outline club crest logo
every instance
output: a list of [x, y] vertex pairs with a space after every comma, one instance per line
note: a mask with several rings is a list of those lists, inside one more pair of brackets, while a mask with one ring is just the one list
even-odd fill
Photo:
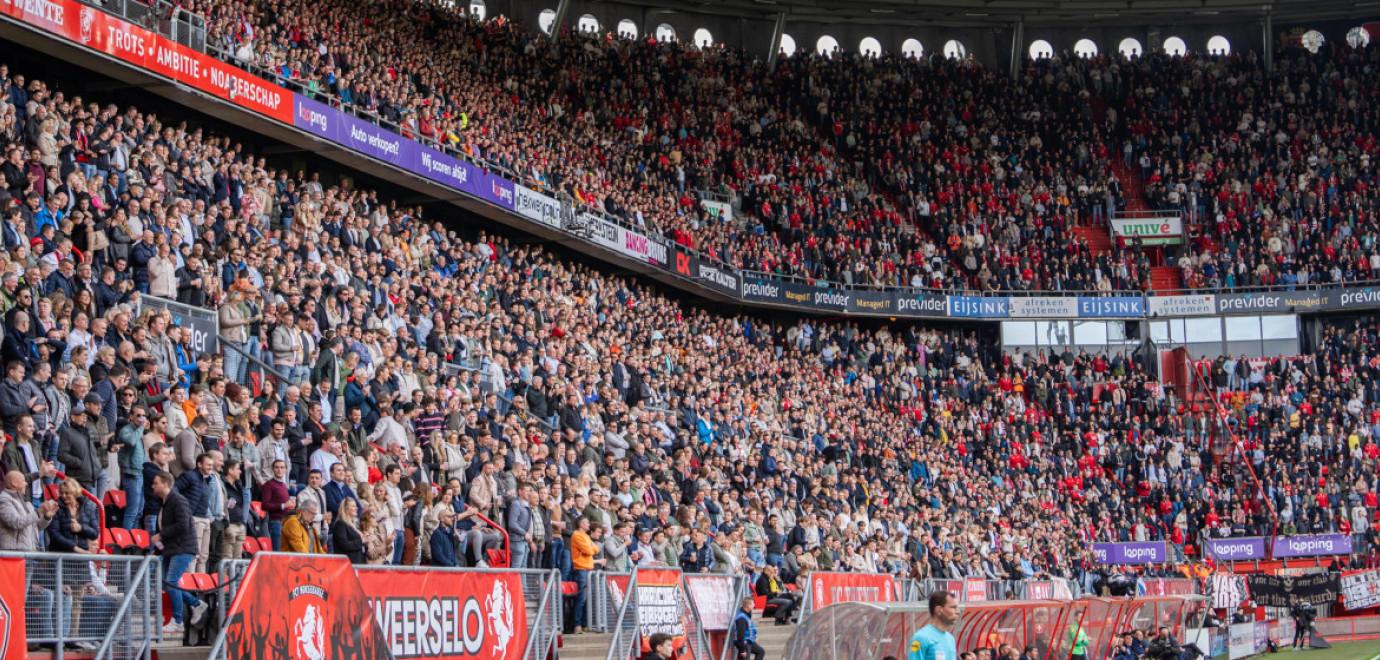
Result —
[[513, 612], [512, 596], [505, 581], [501, 580], [495, 580], [492, 593], [486, 598], [486, 605], [490, 630], [494, 638], [493, 650], [498, 657], [506, 657], [508, 644], [514, 635]]
[[297, 586], [290, 592], [289, 605], [289, 621], [292, 621], [291, 640], [293, 655], [304, 660], [325, 660], [330, 655], [327, 646], [328, 635], [325, 618], [327, 594], [324, 588], [317, 584], [308, 583]]

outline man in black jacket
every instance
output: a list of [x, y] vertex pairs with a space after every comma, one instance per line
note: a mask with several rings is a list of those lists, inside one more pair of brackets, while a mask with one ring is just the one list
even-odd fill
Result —
[[752, 598], [743, 598], [740, 609], [735, 615], [731, 631], [731, 641], [735, 648], [737, 660], [763, 660], [766, 651], [756, 642], [757, 632], [756, 627], [752, 620], [754, 602]]
[[70, 410], [70, 423], [60, 434], [57, 458], [62, 465], [67, 476], [76, 480], [87, 490], [93, 493], [97, 492], [97, 479], [103, 470], [101, 454], [90, 436], [87, 426], [87, 409], [82, 405], [77, 405]]
[[152, 537], [152, 542], [157, 546], [161, 545], [164, 570], [164, 589], [170, 594], [172, 619], [163, 629], [164, 635], [176, 635], [183, 633], [183, 616], [185, 607], [191, 609], [190, 625], [197, 626], [204, 619], [208, 606], [192, 595], [178, 588], [178, 583], [195, 558], [198, 548], [191, 508], [186, 499], [174, 489], [174, 478], [170, 472], [162, 471], [154, 477], [153, 492], [162, 502], [159, 524], [160, 532]]
[[774, 620], [777, 626], [789, 625], [791, 618], [799, 604], [799, 595], [786, 591], [784, 586], [779, 577], [779, 570], [776, 566], [769, 564], [764, 567], [755, 585], [755, 593], [759, 596], [763, 596], [767, 599], [766, 608], [775, 608]]

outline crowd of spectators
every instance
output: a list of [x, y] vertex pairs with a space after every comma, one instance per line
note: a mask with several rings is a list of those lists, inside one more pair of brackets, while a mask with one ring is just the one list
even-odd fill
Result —
[[[73, 492], [123, 490], [128, 505], [108, 526], [147, 530], [161, 550], [173, 603], [169, 635], [204, 615], [205, 604], [175, 588], [181, 573], [210, 571], [255, 534], [290, 552], [336, 552], [358, 562], [482, 567], [506, 535], [515, 567], [559, 567], [585, 598], [589, 571], [652, 564], [794, 581], [814, 570], [887, 572], [909, 577], [1068, 578], [1090, 585], [1098, 569], [1089, 542], [1168, 539], [1182, 548], [1207, 535], [1366, 530], [1374, 547], [1380, 361], [1374, 319], [1328, 330], [1314, 356], [1242, 367], [1228, 357], [1204, 368], [1225, 394], [1266, 496], [1239, 470], [1214, 471], [1209, 410], [1168, 397], [1136, 357], [1073, 350], [1005, 354], [969, 330], [799, 320], [790, 325], [706, 312], [535, 247], [455, 226], [378, 194], [284, 170], [214, 131], [68, 95], [0, 67], [1, 311], [5, 317], [0, 407], [6, 492], [0, 498], [0, 549], [90, 552], [95, 515]], [[887, 248], [932, 277], [969, 269], [998, 289], [1137, 279], [1125, 263], [1078, 261], [1061, 233], [1074, 216], [1106, 214], [1108, 132], [1097, 120], [1074, 132], [1086, 94], [1131, 87], [1050, 63], [1033, 65], [1024, 82], [1004, 80], [968, 63], [935, 62], [908, 75], [897, 61], [852, 62], [880, 69], [856, 90], [843, 61], [793, 58], [771, 75], [734, 51], [564, 37], [554, 43], [528, 38], [510, 22], [473, 23], [424, 5], [325, 4], [313, 15], [289, 3], [265, 3], [215, 21], [242, 52], [383, 112], [407, 111], [419, 134], [438, 134], [652, 227], [750, 266], [814, 242], [777, 266], [850, 269], [865, 281], [906, 269], [887, 265]], [[732, 177], [761, 229], [713, 223], [679, 198]], [[140, 304], [147, 295], [218, 310], [223, 352], [207, 353], [171, 313]], [[926, 118], [882, 100], [918, 93], [921, 71], [945, 91]], [[950, 237], [939, 247], [908, 231], [882, 189], [905, 201], [922, 229]], [[417, 39], [375, 37], [388, 27], [422, 30]], [[394, 55], [430, 65], [413, 74], [389, 61]], [[783, 108], [768, 103], [778, 89], [801, 89]], [[854, 152], [878, 169], [846, 175]], [[60, 503], [42, 487], [65, 475]], [[1047, 156], [1036, 139], [1071, 152]], [[698, 182], [682, 191], [677, 168]]]
[[[1016, 78], [966, 59], [871, 57], [854, 54], [784, 58], [773, 71], [760, 59], [732, 48], [627, 39], [561, 30], [550, 40], [504, 18], [477, 22], [458, 9], [425, 3], [279, 3], [208, 3], [213, 42], [229, 60], [364, 115], [386, 120], [403, 133], [480, 158], [536, 187], [564, 192], [585, 205], [744, 269], [863, 285], [1020, 290], [1146, 290], [1152, 262], [1179, 266], [1192, 289], [1255, 285], [1301, 285], [1370, 279], [1380, 268], [1380, 257], [1363, 215], [1375, 215], [1372, 120], [1357, 103], [1376, 82], [1375, 51], [1283, 52], [1269, 77], [1253, 54], [1030, 59]], [[1113, 160], [1140, 174], [1151, 208], [1181, 209], [1200, 241], [1165, 257], [1122, 246], [1098, 255], [1068, 232], [1076, 224], [1100, 223], [1127, 203]], [[731, 221], [713, 217], [696, 204], [701, 190], [727, 195], [738, 209]], [[1260, 108], [1277, 93], [1283, 102]]]

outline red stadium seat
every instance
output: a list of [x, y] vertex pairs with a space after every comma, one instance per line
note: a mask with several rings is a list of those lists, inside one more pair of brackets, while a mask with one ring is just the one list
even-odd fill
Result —
[[188, 591], [196, 591], [199, 589], [196, 578], [196, 575], [192, 573], [183, 573], [178, 582], [178, 587], [183, 590]]
[[115, 528], [110, 530], [114, 546], [120, 554], [132, 554], [139, 550], [134, 541], [130, 531], [122, 528]]
[[250, 509], [252, 513], [256, 516], [261, 519], [265, 517], [263, 511], [261, 502], [256, 500], [250, 503]]
[[258, 543], [261, 551], [273, 551], [273, 547], [271, 538], [267, 537], [258, 537]]
[[205, 592], [212, 591], [217, 587], [217, 581], [216, 576], [204, 573], [197, 573], [193, 575], [197, 590]]
[[138, 529], [130, 530], [131, 537], [136, 547], [142, 552], [146, 553], [153, 550], [151, 542], [150, 536], [146, 530]]
[[257, 539], [247, 538], [242, 545], [243, 553], [251, 557], [260, 551], [260, 547]]

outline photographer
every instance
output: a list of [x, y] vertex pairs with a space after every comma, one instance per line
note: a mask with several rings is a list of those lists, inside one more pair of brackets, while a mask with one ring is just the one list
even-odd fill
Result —
[[1291, 614], [1294, 618], [1296, 628], [1293, 643], [1293, 649], [1305, 648], [1308, 646], [1309, 635], [1317, 613], [1316, 608], [1313, 604], [1305, 601], [1299, 601], [1295, 595], [1291, 609]]
[[1157, 635], [1151, 641], [1145, 653], [1145, 657], [1150, 660], [1178, 660], [1184, 651], [1174, 638], [1167, 627], [1160, 627]]

